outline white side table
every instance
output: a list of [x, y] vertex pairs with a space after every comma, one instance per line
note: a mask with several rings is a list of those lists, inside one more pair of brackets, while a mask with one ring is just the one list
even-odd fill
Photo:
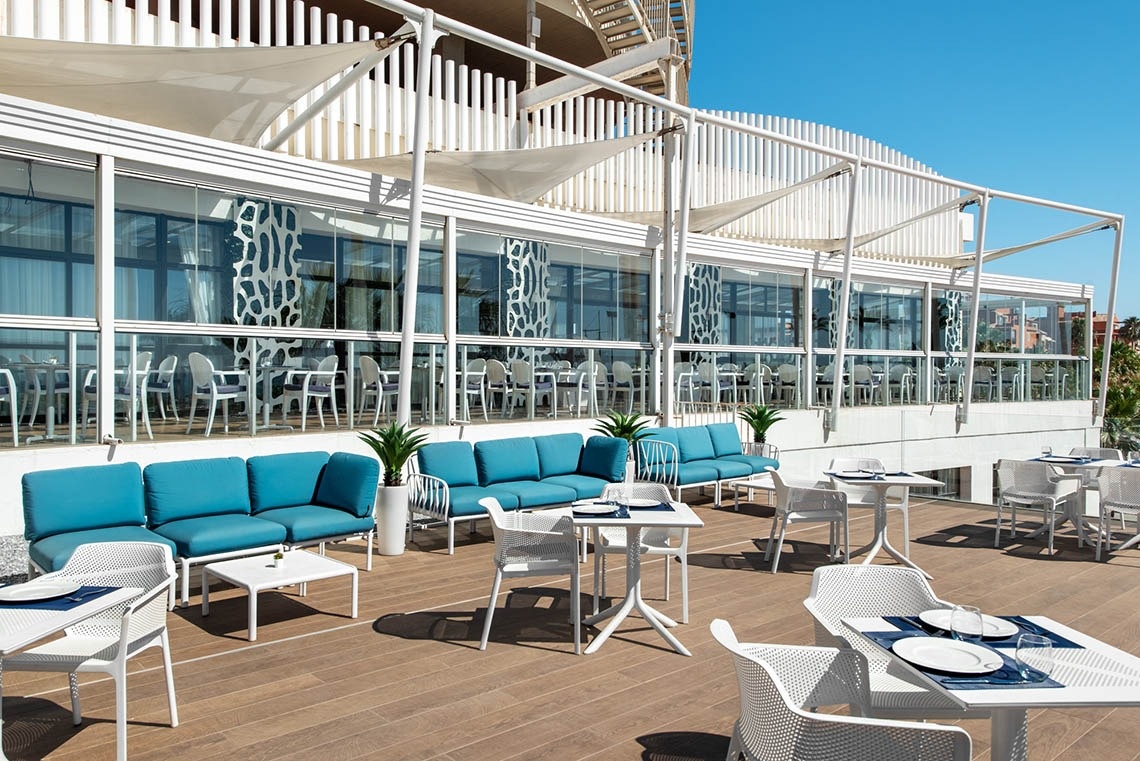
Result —
[[248, 640], [256, 641], [257, 619], [257, 595], [261, 591], [294, 585], [302, 585], [307, 582], [342, 576], [351, 576], [351, 617], [356, 618], [358, 614], [358, 572], [355, 566], [317, 554], [301, 550], [285, 552], [285, 557], [280, 568], [274, 567], [274, 555], [263, 555], [247, 557], [207, 564], [202, 569], [202, 616], [209, 615], [209, 594], [208, 575], [228, 582], [247, 591], [248, 597]]

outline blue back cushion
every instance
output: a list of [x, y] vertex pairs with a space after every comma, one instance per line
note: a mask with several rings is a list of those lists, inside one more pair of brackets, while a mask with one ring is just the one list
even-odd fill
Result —
[[578, 433], [564, 433], [551, 435], [534, 437], [534, 442], [538, 453], [540, 477], [547, 478], [553, 476], [576, 473], [583, 448], [583, 436]]
[[480, 485], [486, 485], [511, 481], [536, 480], [540, 479], [538, 452], [534, 440], [529, 437], [518, 437], [506, 439], [480, 441], [475, 444], [474, 449]]
[[249, 514], [251, 509], [245, 461], [237, 457], [156, 463], [148, 465], [143, 472], [148, 524], [153, 527], [181, 519], [227, 514]]
[[710, 459], [715, 457], [715, 452], [709, 432], [705, 426], [685, 426], [677, 429], [677, 440], [680, 457], [682, 462], [689, 462], [697, 460]]
[[417, 454], [420, 473], [443, 479], [450, 487], [478, 485], [478, 476], [472, 447], [468, 442], [458, 441], [454, 442], [430, 443], [419, 450]]
[[315, 501], [318, 505], [338, 508], [361, 518], [372, 516], [379, 479], [379, 461], [372, 457], [340, 452], [331, 455], [320, 479]]
[[742, 454], [742, 444], [737, 426], [731, 423], [708, 424], [706, 427], [710, 436], [716, 457]]
[[125, 526], [143, 526], [146, 521], [143, 498], [142, 473], [137, 463], [116, 464], [80, 467], [25, 473], [22, 478], [23, 509], [25, 524], [24, 538], [31, 541], [66, 532]]
[[246, 462], [252, 510], [255, 514], [264, 510], [312, 504], [322, 472], [330, 456], [324, 452], [298, 452], [250, 457]]
[[[677, 447], [678, 441], [676, 427], [661, 427], [648, 429], [645, 439], [650, 440], [659, 440], [667, 442]], [[653, 448], [645, 451], [648, 451], [647, 461], [643, 465], [654, 465], [665, 461], [667, 457], [673, 457], [672, 453], [666, 454], [665, 450]], [[639, 448], [634, 448], [640, 458]]]
[[625, 439], [602, 436], [594, 436], [587, 440], [583, 449], [578, 471], [580, 474], [593, 476], [612, 482], [618, 482], [624, 480], [628, 451], [628, 443]]

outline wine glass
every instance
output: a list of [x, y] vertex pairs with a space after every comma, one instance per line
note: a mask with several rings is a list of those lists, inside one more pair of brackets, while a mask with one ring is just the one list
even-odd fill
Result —
[[981, 638], [983, 631], [983, 622], [982, 615], [978, 607], [969, 605], [955, 605], [951, 612], [951, 635], [953, 639], [962, 640], [977, 640]]
[[882, 480], [885, 475], [885, 467], [880, 463], [874, 465], [871, 469], [872, 475], [873, 473], [874, 480]]
[[1052, 455], [1052, 447], [1048, 445], [1043, 445], [1041, 448], [1042, 457], [1047, 457]]
[[1045, 636], [1033, 634], [1021, 634], [1017, 640], [1015, 657], [1019, 675], [1026, 681], [1042, 681], [1047, 678], [1053, 669], [1054, 663], [1051, 640]]
[[1136, 451], [1131, 451], [1127, 452], [1129, 464], [1134, 465], [1140, 464], [1140, 452]]

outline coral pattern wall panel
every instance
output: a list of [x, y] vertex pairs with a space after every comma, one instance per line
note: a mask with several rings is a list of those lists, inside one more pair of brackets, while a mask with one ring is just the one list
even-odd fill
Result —
[[[300, 239], [301, 227], [296, 207], [259, 199], [237, 198], [234, 204], [235, 228], [232, 235], [241, 245], [234, 263], [234, 319], [237, 324], [273, 327], [300, 327], [302, 317], [300, 308], [301, 288], [297, 257], [301, 249]], [[257, 362], [279, 364], [300, 351], [300, 341], [259, 338]], [[235, 345], [235, 363], [248, 355], [248, 339], [238, 339]]]
[[[721, 343], [721, 308], [722, 304], [721, 269], [715, 266], [702, 264], [690, 264], [688, 270], [687, 302], [683, 307], [687, 312], [689, 320], [689, 339], [691, 343], [715, 345]], [[699, 362], [716, 362], [716, 352], [700, 353]]]
[[[549, 294], [549, 257], [546, 243], [506, 237], [503, 240], [503, 258], [507, 272], [504, 279], [506, 314], [506, 335], [515, 338], [549, 338], [551, 329]], [[508, 351], [508, 360], [530, 359], [531, 351], [529, 347], [513, 347]], [[547, 361], [548, 350], [535, 348], [534, 353], [536, 365]]]

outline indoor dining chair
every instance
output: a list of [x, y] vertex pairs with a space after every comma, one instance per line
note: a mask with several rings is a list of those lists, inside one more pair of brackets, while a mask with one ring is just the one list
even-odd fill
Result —
[[204, 434], [207, 438], [211, 432], [218, 402], [222, 402], [224, 432], [229, 433], [229, 401], [234, 400], [246, 401], [248, 396], [247, 375], [242, 371], [217, 371], [209, 358], [199, 352], [191, 352], [188, 357], [192, 379], [191, 403], [188, 417], [187, 434], [191, 432], [197, 406], [200, 400], [205, 402], [208, 408]]
[[170, 408], [175, 421], [180, 421], [175, 395], [174, 377], [179, 357], [172, 354], [166, 356], [155, 369], [151, 371], [147, 381], [147, 393], [156, 397], [160, 414], [163, 420], [167, 420], [166, 399], [168, 399]]
[[[339, 428], [339, 416], [337, 408], [336, 379], [339, 358], [336, 354], [323, 357], [314, 369], [292, 370], [287, 372], [283, 386], [282, 411], [282, 424], [285, 424], [292, 400], [299, 403], [301, 415], [301, 432], [306, 430], [308, 409], [311, 401], [315, 400], [321, 428], [325, 428], [324, 415], [324, 401], [328, 399], [334, 418], [334, 422]], [[349, 416], [351, 420], [351, 410]]]
[[7, 403], [11, 422], [13, 446], [19, 447], [19, 433], [18, 392], [14, 376], [8, 368], [0, 368], [0, 401]]

